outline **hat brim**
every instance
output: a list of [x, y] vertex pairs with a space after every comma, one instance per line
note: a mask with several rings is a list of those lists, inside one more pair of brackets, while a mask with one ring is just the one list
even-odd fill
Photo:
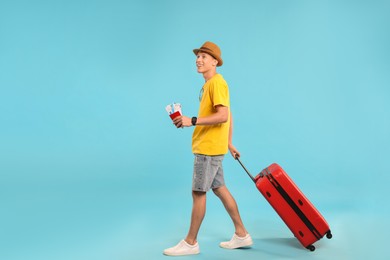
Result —
[[210, 55], [218, 61], [217, 67], [222, 66], [223, 62], [223, 61], [220, 57], [216, 55], [211, 51], [206, 49], [201, 48], [199, 49], [194, 49], [193, 51], [196, 56], [199, 53], [197, 52], [202, 52], [206, 53]]

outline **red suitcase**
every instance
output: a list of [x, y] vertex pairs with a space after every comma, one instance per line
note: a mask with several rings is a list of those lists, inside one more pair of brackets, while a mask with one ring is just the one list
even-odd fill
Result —
[[281, 167], [275, 163], [266, 168], [255, 177], [253, 177], [237, 157], [238, 161], [247, 173], [255, 183], [258, 189], [271, 205], [303, 246], [311, 251], [315, 251], [314, 243], [320, 239], [325, 235], [329, 239], [333, 237], [328, 224], [321, 214], [305, 196]]

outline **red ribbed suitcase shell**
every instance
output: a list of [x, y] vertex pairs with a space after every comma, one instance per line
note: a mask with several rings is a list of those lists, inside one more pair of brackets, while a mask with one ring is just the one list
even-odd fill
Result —
[[278, 164], [274, 163], [263, 170], [260, 174], [255, 177], [255, 183], [258, 189], [271, 205], [296, 237], [304, 247], [312, 251], [316, 250], [313, 244], [327, 234], [327, 239], [332, 237], [329, 226], [325, 219], [309, 200], [306, 197], [287, 174]]

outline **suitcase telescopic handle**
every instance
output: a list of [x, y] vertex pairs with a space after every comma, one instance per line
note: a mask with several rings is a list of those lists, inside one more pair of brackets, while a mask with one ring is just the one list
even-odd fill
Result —
[[239, 158], [239, 157], [234, 158], [237, 160], [245, 171], [252, 180], [255, 184], [256, 182], [256, 181], [254, 177], [252, 175], [243, 164]]

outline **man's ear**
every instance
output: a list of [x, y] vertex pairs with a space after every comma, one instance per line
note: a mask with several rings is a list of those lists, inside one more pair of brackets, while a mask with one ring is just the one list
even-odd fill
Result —
[[213, 64], [215, 66], [217, 66], [218, 62], [216, 59], [214, 59]]

